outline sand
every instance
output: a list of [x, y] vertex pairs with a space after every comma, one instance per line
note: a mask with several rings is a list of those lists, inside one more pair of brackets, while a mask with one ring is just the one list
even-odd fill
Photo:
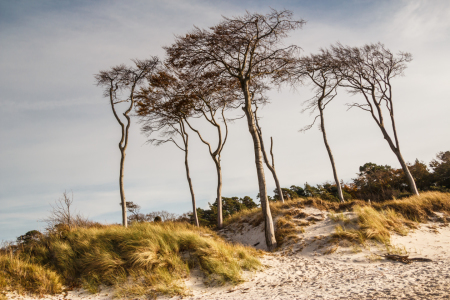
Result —
[[[336, 223], [328, 217], [328, 213], [312, 208], [305, 208], [304, 212], [321, 220], [307, 227], [304, 233], [299, 233], [299, 241], [277, 252], [265, 255], [262, 259], [264, 270], [256, 272], [248, 272], [244, 275], [247, 281], [237, 286], [208, 287], [203, 284], [203, 278], [200, 272], [194, 270], [186, 283], [191, 292], [191, 296], [167, 298], [163, 296], [157, 299], [238, 299], [243, 300], [256, 299], [260, 300], [267, 299], [450, 299], [450, 226], [444, 226], [440, 223], [432, 223], [422, 224], [419, 229], [411, 232], [406, 236], [392, 235], [392, 243], [396, 249], [406, 250], [411, 257], [422, 257], [432, 259], [432, 262], [415, 262], [408, 264], [385, 260], [375, 254], [385, 254], [387, 249], [373, 244], [363, 248], [341, 242], [332, 254], [323, 254], [333, 246], [329, 244], [329, 236], [334, 230]], [[245, 224], [221, 233], [230, 240], [253, 246], [265, 250], [263, 225], [255, 227]], [[112, 289], [105, 289], [99, 294], [93, 295], [80, 290], [71, 291], [66, 294], [56, 295], [41, 299], [113, 299]], [[33, 299], [32, 297], [9, 294], [9, 299]], [[349, 212], [348, 217], [353, 217]]]

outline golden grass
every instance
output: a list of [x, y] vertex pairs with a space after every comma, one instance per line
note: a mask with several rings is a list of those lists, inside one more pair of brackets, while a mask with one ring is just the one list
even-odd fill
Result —
[[279, 247], [285, 244], [289, 241], [294, 242], [298, 241], [298, 232], [303, 230], [301, 229], [303, 228], [298, 227], [296, 223], [293, 221], [292, 216], [288, 215], [284, 215], [286, 216], [279, 217], [276, 224], [276, 229], [275, 236], [277, 243], [278, 247]]
[[421, 222], [426, 222], [429, 216], [435, 211], [450, 213], [450, 193], [432, 192], [424, 192], [417, 196], [412, 196], [404, 199], [387, 201], [375, 206], [383, 209], [390, 208], [401, 214], [406, 218], [412, 221]]
[[[317, 198], [296, 198], [287, 200], [283, 203], [281, 202], [269, 203], [273, 217], [278, 219], [276, 236], [279, 247], [286, 241], [286, 237], [293, 237], [296, 231], [300, 231], [298, 225], [288, 218], [299, 208], [310, 206], [323, 210], [330, 211], [329, 217], [336, 222], [342, 223], [337, 226], [333, 237], [363, 244], [368, 240], [375, 240], [389, 246], [391, 232], [395, 232], [401, 235], [407, 234], [409, 228], [417, 228], [417, 222], [426, 222], [437, 211], [447, 214], [441, 218], [444, 224], [447, 220], [447, 216], [450, 212], [450, 193], [432, 192], [424, 192], [419, 196], [414, 196], [402, 199], [369, 204], [365, 201], [357, 200], [348, 201], [344, 203], [331, 202]], [[255, 209], [242, 211], [225, 221], [225, 225], [248, 222], [256, 226], [264, 222], [260, 207]], [[352, 221], [342, 212], [351, 211], [357, 215], [356, 224], [359, 228], [346, 228]]]
[[345, 224], [347, 224], [351, 222], [350, 218], [342, 213], [343, 212], [339, 213], [330, 212], [330, 214], [328, 216], [332, 221], [337, 222], [341, 222]]
[[[29, 261], [29, 265], [49, 276], [56, 276], [65, 284], [71, 286], [82, 286], [92, 292], [97, 292], [101, 284], [116, 286], [118, 295], [141, 296], [155, 297], [157, 294], [182, 295], [186, 292], [182, 279], [188, 276], [190, 268], [200, 268], [207, 278], [208, 282], [237, 284], [242, 281], [242, 270], [257, 270], [261, 265], [257, 258], [260, 254], [255, 249], [227, 243], [207, 228], [200, 228], [184, 223], [163, 222], [165, 223], [137, 223], [127, 229], [116, 225], [97, 228], [79, 228], [61, 233], [44, 236], [39, 240], [24, 246], [15, 253], [16, 260]], [[8, 284], [14, 288], [41, 293], [57, 293], [57, 288], [49, 289], [27, 284], [13, 276], [12, 272], [6, 276]]]
[[39, 295], [58, 293], [62, 291], [62, 278], [57, 273], [42, 266], [31, 263], [16, 257], [10, 254], [2, 254], [0, 256], [0, 291], [15, 290], [21, 293], [25, 291], [32, 291]]

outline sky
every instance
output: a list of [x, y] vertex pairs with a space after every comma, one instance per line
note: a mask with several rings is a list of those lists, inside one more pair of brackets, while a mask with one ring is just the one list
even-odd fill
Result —
[[[293, 10], [294, 18], [306, 20], [306, 25], [289, 36], [284, 43], [300, 45], [305, 56], [337, 42], [352, 46], [381, 42], [394, 52], [402, 51], [411, 52], [413, 59], [403, 75], [393, 81], [396, 120], [401, 150], [405, 159], [411, 163], [418, 159], [427, 163], [440, 151], [450, 151], [449, 135], [450, 87], [450, 2], [445, 0], [423, 1], [371, 1], [367, 0], [327, 1], [247, 1], [179, 0], [157, 1], [45, 1], [0, 1], [0, 241], [10, 241], [30, 230], [45, 230], [45, 223], [41, 220], [49, 215], [50, 205], [66, 191], [73, 194], [75, 211], [96, 221], [107, 223], [121, 223], [118, 176], [120, 155], [117, 145], [120, 139], [120, 128], [100, 87], [95, 86], [94, 74], [119, 64], [131, 64], [131, 58], [143, 59], [156, 55], [164, 59], [163, 46], [170, 46], [176, 35], [184, 35], [194, 26], [205, 28], [217, 24], [222, 18], [243, 15], [245, 11], [267, 13], [272, 8]], [[312, 97], [311, 86], [299, 86], [295, 90], [287, 87], [268, 92], [270, 103], [259, 111], [260, 122], [265, 140], [273, 136], [276, 168], [282, 186], [324, 183], [333, 179], [332, 172], [320, 131], [315, 127], [305, 133], [298, 132], [315, 117], [302, 112], [302, 103]], [[133, 119], [125, 164], [125, 191], [127, 200], [139, 204], [143, 213], [162, 210], [178, 213], [191, 211], [191, 201], [185, 174], [183, 152], [169, 144], [156, 147], [146, 143], [148, 138], [140, 132], [140, 125]], [[362, 100], [339, 89], [338, 95], [325, 111], [328, 138], [337, 166], [339, 177], [349, 183], [364, 163], [371, 162], [400, 168], [399, 164], [370, 115], [358, 109], [347, 110], [346, 103]], [[252, 141], [243, 118], [230, 125], [229, 139], [222, 153], [223, 196], [249, 196], [255, 199], [258, 189]], [[190, 167], [198, 207], [206, 208], [215, 200], [216, 176], [214, 165], [206, 147], [192, 134], [190, 149]], [[214, 141], [215, 136], [206, 123], [197, 123], [209, 140]], [[266, 178], [270, 195], [275, 187], [270, 173], [266, 168]]]

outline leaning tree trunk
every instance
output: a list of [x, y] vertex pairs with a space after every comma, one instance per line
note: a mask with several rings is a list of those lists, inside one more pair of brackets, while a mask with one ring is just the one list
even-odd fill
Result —
[[248, 88], [248, 81], [241, 81], [241, 86], [244, 94], [245, 102], [245, 106], [243, 109], [246, 115], [248, 123], [249, 131], [252, 137], [254, 146], [255, 160], [256, 167], [260, 194], [261, 206], [265, 222], [265, 238], [267, 247], [270, 251], [276, 248], [277, 244], [275, 237], [274, 227], [272, 217], [268, 200], [267, 195], [266, 185], [263, 164], [261, 152], [261, 145], [256, 126], [251, 104], [251, 97]]
[[415, 181], [406, 164], [401, 154], [398, 144], [397, 143], [397, 148], [394, 144], [392, 140], [388, 134], [386, 130], [382, 124], [378, 124], [382, 132], [384, 137], [388, 143], [391, 149], [397, 157], [400, 163], [406, 177], [409, 184], [410, 189], [411, 193], [415, 195], [419, 195], [419, 193], [416, 186]]
[[318, 107], [319, 105], [320, 118], [321, 122], [320, 124], [324, 142], [329, 156], [332, 167], [334, 177], [335, 181], [338, 191], [338, 197], [340, 201], [340, 202], [344, 202], [344, 199], [341, 185], [339, 180], [338, 177], [336, 168], [333, 155], [332, 154], [331, 149], [328, 143], [325, 128], [324, 120], [322, 103], [320, 101]]
[[222, 175], [220, 163], [217, 159], [213, 157], [216, 166], [217, 176], [217, 181], [218, 179], [217, 186], [217, 192], [216, 196], [217, 204], [217, 225], [218, 229], [222, 229], [223, 227], [223, 217], [222, 196], [221, 197], [222, 190]]
[[406, 163], [403, 158], [399, 149], [393, 153], [397, 154], [396, 155], [401, 165], [406, 177], [409, 184], [411, 193], [416, 194], [414, 195], [419, 195], [419, 193], [416, 186], [415, 181], [406, 164]]
[[186, 174], [190, 190], [192, 200], [193, 212], [194, 222], [197, 227], [199, 227], [199, 223], [197, 213], [196, 207], [196, 203], [195, 196], [192, 183], [190, 176], [190, 174], [188, 162], [188, 153], [187, 144], [186, 142], [185, 155], [185, 164]]

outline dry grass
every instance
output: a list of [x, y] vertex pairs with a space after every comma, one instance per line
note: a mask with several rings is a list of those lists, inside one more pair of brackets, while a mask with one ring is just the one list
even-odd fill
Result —
[[292, 216], [288, 215], [284, 215], [286, 216], [279, 217], [276, 224], [276, 229], [275, 236], [277, 243], [278, 247], [280, 247], [288, 242], [294, 242], [298, 241], [298, 232], [303, 230], [302, 228], [297, 226], [296, 222], [294, 222]]
[[434, 212], [442, 212], [446, 215], [450, 210], [450, 193], [426, 192], [418, 196], [414, 196], [400, 200], [393, 200], [380, 203], [376, 203], [372, 206], [361, 206], [357, 205], [352, 208], [358, 217], [358, 221], [359, 229], [347, 230], [341, 226], [336, 226], [336, 231], [333, 236], [337, 238], [343, 238], [354, 241], [357, 241], [362, 244], [369, 239], [375, 240], [384, 244], [388, 249], [390, 246], [390, 233], [394, 232], [401, 235], [407, 235], [409, 228], [417, 228], [417, 222], [427, 222], [430, 217], [434, 216]]
[[[436, 218], [446, 224], [447, 216], [450, 212], [450, 193], [432, 192], [425, 192], [418, 196], [414, 196], [402, 199], [369, 204], [360, 200], [354, 200], [343, 203], [331, 202], [315, 198], [297, 198], [288, 200], [284, 202], [269, 203], [273, 217], [278, 219], [276, 236], [278, 244], [281, 245], [301, 230], [291, 217], [298, 213], [298, 209], [310, 206], [323, 210], [330, 211], [329, 217], [340, 224], [336, 226], [336, 231], [333, 235], [334, 238], [347, 240], [363, 244], [368, 240], [374, 240], [389, 246], [391, 231], [405, 236], [410, 228], [417, 228], [417, 222], [425, 222], [432, 218]], [[240, 212], [226, 221], [227, 224], [248, 222], [256, 226], [263, 222], [263, 217], [260, 208]], [[357, 216], [356, 222], [357, 228], [353, 225], [351, 220], [342, 212], [353, 211]], [[437, 217], [434, 212], [443, 212], [445, 217]]]
[[[255, 270], [261, 266], [257, 258], [260, 254], [255, 249], [227, 243], [210, 230], [205, 228], [198, 228], [185, 223], [163, 222], [165, 223], [137, 223], [127, 229], [117, 225], [98, 228], [80, 228], [43, 236], [38, 240], [24, 246], [16, 251], [13, 261], [20, 261], [23, 266], [14, 266], [11, 272], [5, 274], [2, 289], [7, 286], [37, 293], [54, 293], [59, 291], [57, 283], [72, 286], [82, 286], [93, 293], [98, 291], [100, 284], [116, 286], [118, 295], [155, 297], [157, 294], [182, 295], [186, 292], [182, 279], [188, 276], [190, 268], [200, 268], [206, 276], [208, 282], [222, 284], [226, 282], [237, 284], [243, 280], [241, 275], [243, 270]], [[36, 281], [36, 285], [27, 284], [33, 280], [23, 281], [13, 275], [21, 268], [30, 268], [42, 278], [49, 277], [55, 282], [52, 289], [42, 284], [42, 280]]]
[[57, 273], [42, 266], [31, 263], [10, 254], [2, 254], [0, 256], [0, 291], [11, 290], [15, 290], [21, 293], [25, 291], [32, 291], [38, 295], [58, 293], [62, 291], [62, 279]]
[[337, 222], [342, 222], [344, 224], [349, 224], [351, 222], [350, 218], [343, 213], [337, 213], [329, 212], [331, 213], [328, 216], [332, 221]]
[[388, 209], [379, 211], [370, 206], [356, 206], [352, 209], [358, 218], [357, 220], [358, 228], [356, 229], [347, 229], [343, 226], [339, 225], [336, 226], [335, 232], [332, 236], [339, 239], [345, 239], [363, 244], [368, 240], [375, 240], [386, 245], [390, 244], [390, 233], [395, 232], [401, 235], [406, 235], [408, 231], [408, 228], [415, 228], [416, 226], [414, 222], [408, 220], [395, 211], [389, 208]]
[[430, 216], [432, 216], [435, 211], [441, 212], [450, 213], [450, 193], [432, 192], [425, 192], [420, 194], [420, 196], [412, 196], [404, 199], [398, 200], [394, 200], [388, 201], [375, 205], [375, 207], [383, 209], [390, 208], [401, 214], [409, 220], [417, 222], [426, 222]]

